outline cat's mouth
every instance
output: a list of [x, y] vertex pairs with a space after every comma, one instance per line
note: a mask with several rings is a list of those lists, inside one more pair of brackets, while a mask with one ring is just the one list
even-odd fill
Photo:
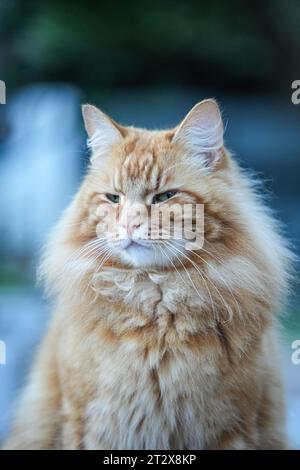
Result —
[[128, 240], [128, 241], [127, 245], [122, 249], [135, 249], [146, 248], [150, 249], [149, 244], [147, 244], [141, 240]]
[[127, 248], [133, 247], [133, 248], [142, 246], [141, 244], [135, 241], [131, 241]]
[[155, 249], [154, 243], [148, 239], [138, 238], [134, 238], [128, 237], [119, 242], [117, 246], [117, 251], [116, 255], [120, 258], [120, 260], [130, 264], [136, 267], [143, 267], [153, 265], [154, 263], [165, 264], [164, 260], [160, 259], [159, 254]]

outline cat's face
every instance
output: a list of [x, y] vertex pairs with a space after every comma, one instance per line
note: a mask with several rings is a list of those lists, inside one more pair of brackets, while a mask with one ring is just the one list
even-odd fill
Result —
[[89, 237], [99, 255], [99, 264], [104, 263], [109, 259], [115, 262], [139, 268], [163, 266], [173, 267], [180, 262], [186, 264], [191, 251], [199, 249], [203, 246], [204, 228], [204, 203], [212, 177], [216, 172], [223, 153], [223, 127], [220, 113], [215, 101], [207, 100], [196, 105], [179, 126], [171, 131], [148, 131], [132, 128], [126, 128], [117, 124], [96, 108], [89, 105], [83, 106], [83, 113], [92, 153], [90, 169], [84, 184], [84, 201]]

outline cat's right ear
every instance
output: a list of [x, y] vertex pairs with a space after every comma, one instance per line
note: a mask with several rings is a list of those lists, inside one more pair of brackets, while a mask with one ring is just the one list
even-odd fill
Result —
[[121, 142], [123, 137], [122, 134], [121, 126], [119, 126], [110, 118], [104, 113], [96, 107], [88, 104], [82, 105], [82, 113], [85, 126], [88, 136], [88, 146], [92, 151], [91, 161], [106, 153], [112, 145]]
[[181, 144], [189, 155], [196, 161], [209, 168], [213, 168], [216, 163], [222, 156], [223, 143], [223, 124], [220, 110], [215, 100], [211, 99], [207, 99], [202, 101], [194, 106], [178, 127], [173, 138], [173, 142]]

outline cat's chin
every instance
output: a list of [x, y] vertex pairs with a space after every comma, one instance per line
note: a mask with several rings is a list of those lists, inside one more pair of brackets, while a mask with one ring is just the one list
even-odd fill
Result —
[[168, 259], [162, 255], [163, 254], [150, 245], [148, 246], [142, 245], [135, 243], [133, 243], [125, 249], [121, 249], [118, 253], [121, 261], [134, 267], [138, 268], [157, 267], [161, 267], [169, 265]]

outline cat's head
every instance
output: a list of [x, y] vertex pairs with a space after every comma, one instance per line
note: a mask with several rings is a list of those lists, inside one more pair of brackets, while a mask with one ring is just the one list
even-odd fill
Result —
[[[90, 150], [90, 166], [78, 192], [51, 236], [40, 269], [40, 276], [45, 279], [49, 293], [83, 293], [74, 286], [84, 286], [84, 292], [93, 292], [94, 281], [108, 274], [113, 276], [130, 274], [136, 276], [171, 271], [171, 276], [183, 275], [196, 288], [199, 283], [204, 283], [202, 291], [207, 292], [207, 306], [211, 301], [211, 291], [223, 302], [225, 288], [230, 298], [234, 289], [256, 295], [258, 291], [272, 303], [285, 290], [287, 273], [284, 267], [290, 255], [282, 238], [278, 236], [276, 224], [262, 205], [249, 179], [230, 156], [223, 143], [223, 125], [220, 110], [214, 100], [205, 100], [196, 105], [178, 126], [170, 130], [152, 131], [119, 125], [101, 111], [90, 105], [83, 106], [83, 114]], [[273, 283], [265, 282], [270, 278]]]
[[[119, 125], [96, 107], [89, 105], [83, 105], [83, 114], [91, 154], [89, 170], [80, 192], [79, 203], [81, 207], [78, 223], [82, 223], [79, 237], [89, 243], [99, 257], [99, 263], [112, 262], [137, 268], [166, 266], [170, 267], [181, 262], [185, 263], [192, 252], [202, 248], [205, 236], [212, 238], [218, 236], [221, 214], [214, 218], [212, 200], [216, 205], [216, 214], [223, 200], [221, 173], [228, 166], [227, 156], [223, 146], [223, 125], [220, 111], [215, 100], [205, 100], [195, 106], [176, 128], [165, 131], [151, 131]], [[212, 209], [204, 220], [205, 204], [209, 203]]]

